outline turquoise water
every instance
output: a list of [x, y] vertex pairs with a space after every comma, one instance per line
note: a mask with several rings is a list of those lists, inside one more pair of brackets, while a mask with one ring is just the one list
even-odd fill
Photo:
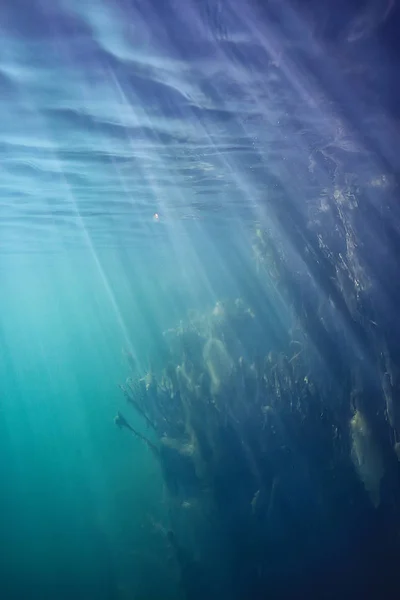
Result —
[[133, 334], [144, 335], [128, 307], [132, 301], [132, 295], [123, 276], [117, 292], [119, 311], [115, 311], [115, 300], [107, 293], [102, 277], [85, 254], [75, 256], [67, 255], [56, 257], [17, 257], [2, 264], [3, 287], [1, 331], [2, 343], [1, 363], [2, 549], [1, 572], [6, 597], [19, 597], [16, 592], [34, 598], [83, 596], [109, 597], [117, 584], [129, 588], [132, 581], [132, 562], [140, 572], [136, 583], [146, 597], [151, 597], [152, 588], [169, 575], [161, 568], [158, 583], [145, 575], [153, 566], [146, 553], [151, 554], [150, 518], [157, 520], [163, 512], [160, 474], [145, 450], [117, 433], [111, 423], [120, 397], [117, 382], [125, 380], [126, 367], [121, 350], [126, 344], [126, 338], [120, 324], [122, 317]]
[[[1, 259], [2, 296], [0, 309], [1, 353], [0, 370], [1, 392], [1, 530], [2, 534], [1, 579], [6, 598], [65, 598], [95, 597], [100, 598], [179, 598], [180, 592], [176, 570], [162, 532], [168, 522], [168, 508], [160, 469], [145, 446], [118, 431], [112, 421], [123, 400], [118, 384], [123, 383], [129, 373], [126, 351], [133, 352], [146, 371], [151, 358], [162, 356], [163, 332], [186, 316], [187, 310], [213, 304], [217, 298], [234, 294], [239, 286], [215, 251], [215, 243], [205, 238], [202, 257], [190, 252], [183, 256], [166, 242], [161, 251], [102, 250], [68, 248], [57, 254], [11, 254]], [[133, 423], [145, 433], [145, 424], [133, 412]], [[214, 282], [205, 276], [212, 266]]]
[[394, 2], [321, 2], [200, 1], [60, 0], [51, 3], [16, 0], [0, 8], [0, 597], [5, 599], [218, 600], [321, 598], [393, 597], [400, 537], [400, 345], [398, 257], [400, 253], [398, 96], [398, 5]]

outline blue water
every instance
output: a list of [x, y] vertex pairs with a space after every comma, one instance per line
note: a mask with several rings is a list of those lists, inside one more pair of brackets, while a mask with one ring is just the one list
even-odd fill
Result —
[[[210, 311], [220, 299], [244, 298], [260, 319], [256, 352], [281, 351], [298, 327], [304, 326], [316, 362], [335, 380], [347, 361], [371, 366], [380, 381], [385, 339], [395, 372], [398, 366], [398, 201], [399, 131], [396, 36], [399, 13], [397, 1], [319, 3], [199, 0], [139, 1], [15, 0], [0, 7], [0, 539], [0, 596], [6, 600], [63, 598], [134, 599], [195, 599], [182, 584], [168, 533], [172, 510], [163, 474], [147, 446], [113, 426], [113, 417], [125, 405], [119, 387], [129, 375], [129, 353], [142, 373], [165, 366], [168, 342], [164, 332], [179, 325], [193, 311]], [[284, 480], [279, 494], [292, 498], [297, 485], [296, 509], [288, 502], [277, 510], [271, 539], [288, 564], [271, 561], [271, 585], [277, 599], [279, 578], [300, 571], [286, 545], [294, 534], [284, 511], [312, 512], [311, 493], [302, 479], [303, 458], [296, 465], [300, 484]], [[383, 508], [371, 527], [384, 527], [383, 509], [398, 517], [397, 464], [391, 453], [400, 433], [396, 418], [387, 425], [384, 396], [371, 408], [387, 462], [381, 492]], [[256, 248], [258, 228], [267, 231], [282, 260], [282, 274], [276, 273], [274, 259], [261, 261]], [[343, 524], [326, 555], [351, 562], [352, 530]], [[374, 498], [360, 485], [363, 516], [372, 519]], [[376, 312], [360, 314], [356, 291], [362, 289]], [[299, 305], [316, 315], [310, 331], [301, 319]], [[129, 413], [131, 423], [147, 436], [146, 425], [137, 413]], [[236, 513], [235, 499], [227, 499], [226, 520]], [[216, 577], [229, 580], [228, 558]], [[366, 566], [355, 559], [357, 576]], [[323, 576], [315, 574], [320, 594]], [[377, 318], [379, 335], [370, 331]], [[284, 598], [296, 596], [287, 586]], [[342, 422], [350, 423], [350, 407]]]

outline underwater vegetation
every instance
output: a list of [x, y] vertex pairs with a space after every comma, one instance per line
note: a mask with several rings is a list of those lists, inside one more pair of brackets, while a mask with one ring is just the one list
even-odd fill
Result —
[[[118, 413], [115, 423], [146, 444], [159, 464], [167, 490], [169, 522], [164, 526], [165, 542], [175, 556], [185, 598], [259, 598], [330, 597], [353, 598], [392, 583], [397, 577], [396, 556], [400, 550], [399, 389], [396, 348], [370, 292], [370, 278], [356, 252], [355, 229], [344, 208], [349, 195], [348, 211], [355, 210], [357, 191], [333, 191], [329, 200], [337, 209], [342, 226], [338, 240], [326, 244], [321, 236], [310, 236], [306, 244], [294, 230], [293, 235], [301, 260], [295, 269], [273, 236], [259, 227], [255, 232], [254, 251], [258, 268], [271, 281], [271, 295], [290, 309], [292, 325], [278, 348], [268, 338], [269, 323], [242, 299], [221, 302], [200, 313], [193, 313], [164, 335], [170, 353], [165, 363], [142, 374], [131, 360], [131, 375], [121, 387], [129, 408], [136, 412], [135, 423], [143, 421], [140, 433], [130, 425], [127, 409]], [[321, 288], [327, 293], [321, 300]]]

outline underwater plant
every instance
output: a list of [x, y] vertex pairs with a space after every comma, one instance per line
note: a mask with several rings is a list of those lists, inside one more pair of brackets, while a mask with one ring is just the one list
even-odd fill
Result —
[[[162, 336], [169, 351], [164, 363], [142, 374], [129, 358], [131, 376], [121, 388], [128, 404], [136, 413], [135, 430], [120, 414], [116, 421], [152, 450], [162, 470], [169, 505], [168, 544], [174, 552], [187, 600], [203, 597], [219, 599], [224, 595], [235, 600], [246, 598], [287, 597], [310, 594], [301, 586], [318, 568], [333, 587], [339, 585], [349, 593], [346, 556], [356, 555], [359, 579], [379, 562], [382, 572], [392, 576], [393, 557], [400, 551], [400, 388], [396, 365], [400, 364], [400, 349], [396, 336], [391, 335], [390, 324], [373, 293], [370, 271], [359, 250], [358, 238], [361, 191], [355, 181], [345, 177], [323, 193], [324, 209], [318, 219], [335, 219], [337, 226], [319, 229], [316, 220], [308, 227], [297, 207], [279, 201], [272, 205], [277, 223], [292, 241], [290, 254], [278, 234], [256, 227], [253, 246], [258, 278], [264, 277], [272, 301], [256, 301], [254, 306], [243, 299], [220, 301], [205, 311], [193, 311]], [[332, 565], [332, 556], [343, 555], [336, 569]], [[149, 437], [140, 433], [140, 424], [149, 430]]]
[[[331, 523], [353, 519], [353, 498], [361, 498], [360, 481], [371, 504], [366, 514], [380, 507], [387, 472], [384, 467], [385, 443], [359, 403], [359, 379], [366, 376], [362, 372], [354, 379], [354, 363], [341, 364], [339, 381], [317, 360], [307, 328], [313, 321], [306, 318], [292, 328], [288, 343], [276, 351], [265, 338], [264, 352], [253, 342], [264, 323], [246, 303], [238, 299], [232, 302], [220, 302], [203, 313], [191, 312], [187, 320], [165, 333], [170, 349], [168, 360], [156, 370], [133, 374], [121, 388], [128, 404], [136, 413], [136, 429], [119, 413], [115, 421], [149, 447], [160, 465], [169, 499], [169, 543], [180, 566], [187, 598], [197, 598], [195, 588], [187, 579], [187, 571], [207, 582], [208, 597], [217, 597], [223, 588], [233, 598], [251, 597], [255, 590], [272, 590], [278, 560], [284, 560], [276, 549], [281, 547], [288, 562], [303, 552], [305, 562], [318, 559], [320, 545], [332, 529]], [[393, 426], [393, 413], [388, 409], [388, 421], [379, 421], [385, 436], [385, 424]], [[140, 422], [149, 430], [152, 440], [138, 431]], [[284, 295], [286, 277], [284, 273], [279, 284]], [[381, 391], [382, 404], [386, 395]]]
[[365, 416], [358, 409], [350, 421], [350, 427], [352, 439], [352, 446], [351, 455], [355, 468], [369, 495], [374, 506], [378, 507], [380, 503], [380, 487], [384, 472], [384, 466], [382, 457], [379, 447], [374, 438]]

